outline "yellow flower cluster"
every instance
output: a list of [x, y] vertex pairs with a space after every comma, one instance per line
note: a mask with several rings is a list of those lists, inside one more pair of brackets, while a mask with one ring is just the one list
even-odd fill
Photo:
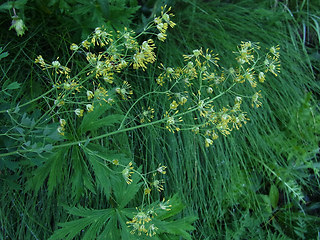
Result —
[[42, 56], [40, 55], [36, 58], [35, 63], [39, 63], [43, 70], [49, 69], [53, 69], [54, 70], [56, 74], [62, 74], [66, 75], [67, 78], [69, 78], [69, 74], [71, 70], [67, 67], [62, 65], [61, 64], [58, 60], [59, 58], [51, 63], [46, 63]]
[[[122, 81], [114, 76], [130, 66], [134, 69], [140, 69], [145, 70], [148, 65], [156, 62], [155, 45], [154, 41], [150, 38], [139, 44], [138, 37], [143, 34], [155, 35], [151, 30], [159, 31], [158, 38], [162, 41], [165, 39], [168, 26], [174, 27], [175, 23], [170, 19], [174, 16], [170, 12], [171, 8], [162, 7], [160, 16], [154, 18], [154, 21], [149, 24], [143, 32], [139, 34], [125, 27], [122, 31], [112, 31], [108, 30], [104, 27], [98, 27], [83, 41], [79, 44], [72, 43], [69, 50], [73, 51], [72, 57], [76, 56], [75, 53], [79, 53], [80, 57], [84, 55], [88, 64], [80, 73], [76, 73], [74, 77], [70, 76], [71, 69], [61, 64], [58, 58], [51, 63], [47, 63], [40, 54], [34, 61], [39, 64], [43, 70], [47, 70], [51, 69], [58, 75], [51, 79], [53, 87], [60, 91], [55, 99], [55, 106], [60, 107], [64, 106], [66, 108], [72, 106], [74, 112], [78, 117], [82, 117], [85, 112], [92, 112], [96, 103], [102, 101], [112, 104], [115, 100], [109, 96], [117, 95], [123, 100], [129, 99], [133, 92], [128, 81]], [[152, 120], [154, 110], [150, 109], [143, 112], [140, 118], [141, 123]], [[98, 82], [98, 87], [95, 87], [95, 82]], [[61, 75], [66, 76], [64, 81]]]
[[117, 93], [121, 96], [123, 100], [126, 100], [131, 97], [129, 95], [133, 94], [133, 91], [129, 89], [131, 88], [130, 84], [126, 81], [124, 81], [121, 87], [116, 87], [115, 89], [116, 93]]
[[64, 136], [65, 132], [66, 120], [61, 118], [59, 121], [60, 125], [57, 130], [60, 135]]
[[[174, 68], [161, 65], [162, 73], [156, 78], [156, 82], [161, 86], [166, 86], [168, 89], [169, 102], [168, 109], [164, 115], [165, 125], [168, 130], [172, 132], [181, 130], [184, 125], [186, 130], [191, 128], [187, 123], [181, 123], [185, 114], [192, 113], [197, 124], [190, 129], [196, 134], [201, 134], [204, 138], [205, 147], [208, 147], [213, 144], [213, 140], [218, 138], [218, 133], [226, 136], [230, 134], [234, 129], [238, 129], [249, 120], [246, 115], [241, 109], [243, 98], [238, 96], [244, 95], [233, 91], [236, 85], [248, 83], [251, 88], [255, 89], [259, 82], [263, 83], [268, 72], [273, 73], [276, 77], [279, 70], [279, 46], [271, 47], [265, 58], [264, 62], [261, 65], [260, 58], [256, 57], [260, 48], [258, 43], [246, 42], [242, 42], [238, 47], [236, 54], [236, 59], [239, 65], [235, 68], [225, 69], [221, 69], [218, 64], [219, 57], [210, 50], [203, 51], [200, 47], [200, 49], [193, 50], [192, 54], [184, 55], [186, 63], [182, 68]], [[228, 104], [220, 109], [213, 105], [214, 100], [226, 94], [231, 94], [235, 96], [233, 105]], [[253, 107], [260, 107], [262, 103], [258, 100], [262, 97], [260, 91], [255, 91], [251, 98]], [[256, 76], [255, 72], [259, 72]], [[251, 97], [243, 96], [246, 98]]]
[[158, 230], [158, 229], [154, 224], [150, 224], [151, 220], [152, 220], [154, 211], [152, 210], [145, 212], [141, 210], [133, 217], [133, 219], [132, 220], [127, 222], [128, 226], [132, 228], [133, 229], [129, 232], [134, 235], [137, 231], [138, 235], [141, 235], [143, 233], [147, 235], [148, 236], [152, 236], [156, 234], [156, 230]]
[[153, 223], [152, 224], [152, 219], [156, 216], [158, 215], [157, 212], [166, 211], [170, 211], [172, 206], [170, 205], [170, 201], [168, 200], [166, 201], [164, 197], [163, 199], [158, 205], [156, 209], [152, 208], [146, 211], [142, 209], [137, 209], [138, 211], [130, 221], [127, 221], [127, 225], [133, 229], [129, 232], [132, 234], [138, 233], [139, 237], [142, 234], [147, 234], [145, 235], [151, 237], [157, 234], [158, 227]]
[[122, 171], [122, 175], [125, 180], [127, 184], [131, 184], [132, 180], [130, 177], [131, 177], [131, 174], [135, 173], [131, 171], [133, 170], [132, 162], [130, 162]]
[[171, 9], [171, 7], [169, 7], [165, 12], [166, 6], [163, 7], [161, 7], [161, 16], [154, 19], [154, 23], [156, 24], [156, 28], [157, 28], [159, 32], [157, 35], [158, 39], [161, 41], [165, 41], [166, 37], [167, 37], [166, 32], [169, 25], [172, 29], [176, 24], [170, 19], [174, 16], [172, 13], [169, 13]]
[[[153, 218], [158, 215], [157, 213], [164, 211], [170, 211], [172, 206], [170, 205], [170, 201], [164, 199], [157, 204], [155, 203], [151, 205], [143, 207], [139, 209], [137, 208], [138, 212], [134, 214], [132, 220], [125, 222], [131, 229], [130, 233], [133, 234], [137, 233], [139, 235], [144, 234], [151, 237], [156, 234], [158, 229], [152, 221]], [[160, 175], [161, 176], [166, 174], [166, 166], [159, 164], [157, 168], [150, 172], [142, 174], [138, 171], [134, 169], [132, 161], [125, 165], [121, 164], [118, 159], [108, 160], [106, 159], [112, 166], [124, 168], [122, 169], [121, 174], [124, 180], [127, 184], [131, 184], [133, 180], [132, 179], [132, 174], [139, 174], [142, 178], [144, 182], [144, 194], [147, 195], [149, 204], [150, 204], [151, 200], [150, 194], [153, 188], [160, 192], [164, 190], [163, 184], [165, 180], [155, 177]], [[149, 181], [145, 178], [152, 173], [152, 181]], [[144, 196], [142, 206], [144, 206], [145, 197]]]
[[154, 43], [152, 39], [147, 40], [149, 41], [144, 41], [141, 46], [139, 50], [133, 56], [133, 68], [135, 69], [142, 68], [144, 71], [147, 67], [146, 66], [147, 63], [153, 63], [156, 59], [154, 51], [155, 47]]
[[151, 122], [154, 117], [154, 111], [155, 113], [154, 109], [149, 106], [147, 109], [144, 109], [144, 107], [142, 107], [142, 112], [143, 113], [139, 114], [140, 123]]
[[166, 129], [173, 133], [176, 131], [180, 131], [180, 127], [178, 125], [181, 121], [182, 123], [182, 117], [176, 117], [179, 111], [174, 111], [170, 110], [170, 111], [165, 113], [164, 115], [164, 119], [166, 119]]

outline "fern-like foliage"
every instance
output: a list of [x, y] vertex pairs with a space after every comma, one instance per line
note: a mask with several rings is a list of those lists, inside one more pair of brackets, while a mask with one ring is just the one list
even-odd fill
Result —
[[[316, 155], [319, 151], [319, 147], [318, 144], [320, 140], [319, 133], [320, 135], [320, 116], [319, 111], [312, 102], [312, 96], [310, 92], [306, 96], [298, 106], [296, 109], [292, 109], [291, 116], [292, 116], [281, 132], [278, 132], [269, 136], [270, 146], [276, 151], [281, 154], [286, 158], [290, 165], [295, 165], [296, 168], [303, 167], [308, 167], [313, 168], [312, 160], [315, 159]], [[314, 168], [315, 172], [317, 170]]]
[[[105, 103], [101, 103], [101, 105], [97, 105], [97, 111], [89, 113], [84, 117], [76, 128], [76, 133], [70, 134], [66, 133], [65, 147], [58, 148], [51, 152], [47, 152], [42, 159], [38, 156], [36, 158], [40, 163], [34, 171], [32, 176], [27, 180], [27, 189], [38, 192], [45, 183], [48, 188], [48, 194], [50, 195], [55, 191], [62, 187], [60, 183], [70, 184], [72, 188], [72, 198], [79, 199], [86, 190], [95, 193], [97, 189], [95, 185], [102, 189], [108, 198], [110, 194], [109, 168], [99, 160], [92, 154], [86, 154], [86, 151], [97, 152], [106, 159], [119, 159], [126, 164], [129, 160], [125, 158], [125, 154], [120, 154], [94, 143], [87, 142], [82, 145], [71, 145], [78, 140], [75, 138], [79, 135], [80, 139], [85, 139], [97, 131], [110, 131], [118, 123], [122, 120], [123, 116], [119, 114], [108, 115], [108, 110], [112, 107]], [[71, 169], [71, 174], [69, 175], [68, 169]], [[93, 172], [89, 171], [92, 167]], [[70, 159], [69, 162], [64, 159]], [[93, 179], [97, 180], [95, 183]]]
[[[59, 224], [60, 228], [56, 230], [49, 240], [56, 240], [63, 239], [69, 240], [78, 238], [86, 240], [97, 239], [106, 239], [110, 240], [127, 239], [150, 239], [150, 236], [138, 235], [128, 226], [128, 221], [134, 216], [137, 211], [136, 209], [126, 207], [128, 203], [134, 199], [142, 183], [137, 181], [137, 175], [132, 184], [129, 185], [124, 182], [123, 179], [114, 177], [112, 182], [115, 187], [113, 190], [112, 195], [116, 203], [115, 207], [111, 208], [98, 210], [94, 209], [89, 209], [82, 207], [65, 207], [70, 214], [80, 218], [67, 222]], [[181, 212], [184, 207], [182, 203], [176, 195], [170, 199], [171, 211], [161, 210], [156, 210], [156, 206], [160, 203], [156, 202], [148, 207], [149, 210], [154, 209], [155, 214], [151, 221], [153, 225], [157, 227], [156, 235], [153, 235], [153, 239], [175, 239], [175, 236], [179, 236], [185, 239], [192, 240], [189, 232], [194, 229], [191, 224], [197, 219], [194, 217], [188, 217], [177, 220], [174, 220], [174, 216]]]

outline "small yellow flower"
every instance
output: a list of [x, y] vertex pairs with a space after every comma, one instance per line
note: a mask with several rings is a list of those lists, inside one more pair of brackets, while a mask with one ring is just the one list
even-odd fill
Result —
[[171, 200], [165, 201], [165, 197], [162, 201], [163, 202], [160, 202], [159, 206], [161, 210], [169, 211], [172, 209], [169, 209], [173, 206], [169, 204], [169, 201]]
[[73, 51], [77, 51], [79, 48], [79, 46], [74, 43], [72, 45], [71, 43], [70, 49]]
[[164, 183], [164, 180], [153, 180], [155, 181], [150, 184], [155, 187], [159, 192], [163, 191], [164, 189], [162, 184]]
[[64, 129], [65, 131], [64, 127], [61, 127], [61, 126], [57, 128], [58, 133], [63, 136], [64, 134]]
[[235, 98], [235, 103], [240, 103], [241, 105], [242, 101], [242, 97], [238, 96]]
[[40, 63], [42, 66], [43, 68], [45, 64], [45, 62], [42, 56], [40, 55], [36, 58], [35, 63]]
[[118, 159], [113, 159], [112, 162], [114, 165], [119, 165], [119, 163]]
[[90, 104], [88, 104], [87, 103], [86, 108], [88, 112], [92, 112], [94, 110], [94, 106]]
[[92, 99], [94, 97], [94, 93], [93, 92], [88, 90], [86, 93], [87, 95], [88, 100]]
[[84, 110], [82, 109], [75, 109], [75, 113], [78, 117], [82, 117], [83, 116]]
[[[169, 116], [169, 114], [167, 111], [165, 115], [164, 115], [167, 119], [166, 130], [167, 128], [170, 132], [174, 133], [176, 131], [180, 131], [180, 128], [175, 125], [176, 123], [177, 122], [181, 122], [183, 118], [179, 117], [176, 122], [175, 118], [173, 116]], [[176, 114], [178, 111], [175, 112], [175, 113]]]
[[218, 135], [214, 130], [211, 135], [212, 139], [214, 140], [218, 139]]
[[265, 74], [262, 72], [260, 72], [258, 76], [259, 80], [259, 82], [263, 83], [265, 80]]
[[197, 134], [200, 132], [200, 128], [199, 127], [195, 127], [192, 129], [192, 133], [193, 131], [196, 135]]
[[139, 51], [136, 52], [133, 56], [133, 68], [136, 69], [140, 68], [140, 67], [144, 70], [147, 68], [146, 63], [152, 63], [156, 60], [156, 56], [153, 50], [156, 48], [152, 39], [150, 39], [148, 40], [143, 42], [141, 46]]
[[169, 13], [171, 9], [171, 8], [170, 6], [166, 12], [164, 12], [164, 9], [167, 7], [165, 6], [160, 8], [162, 9], [161, 13], [162, 18], [172, 29], [176, 24], [170, 20], [170, 16], [171, 17], [175, 16], [171, 13]]
[[157, 84], [160, 84], [158, 85], [163, 86], [164, 82], [165, 84], [164, 80], [164, 76], [162, 74], [158, 76], [156, 80]]
[[171, 125], [175, 124], [175, 121], [173, 117], [169, 117], [167, 121], [168, 124]]
[[146, 195], [150, 194], [151, 193], [151, 189], [149, 188], [145, 188], [144, 193]]
[[64, 127], [66, 124], [66, 120], [64, 119], [60, 119], [59, 122], [61, 127]]
[[213, 92], [213, 88], [212, 87], [208, 87], [207, 89], [207, 93], [210, 94]]
[[170, 67], [166, 68], [167, 75], [168, 73], [169, 75], [174, 73], [174, 69]]
[[148, 229], [146, 235], [150, 237], [152, 237], [152, 236], [156, 235], [156, 231], [159, 229], [153, 224], [151, 224]]
[[157, 24], [157, 26], [156, 26], [159, 31], [159, 32], [164, 33], [165, 33], [168, 27], [168, 24], [166, 23], [159, 22], [161, 23]]
[[125, 180], [127, 184], [131, 184], [132, 180], [131, 177], [130, 179], [132, 173], [134, 172], [130, 171], [133, 169], [132, 164], [132, 162], [130, 162], [122, 172], [122, 175]]
[[142, 235], [140, 234], [143, 233], [147, 234], [148, 232], [145, 227], [145, 224], [150, 222], [151, 221], [151, 217], [149, 213], [147, 212], [146, 214], [144, 211], [140, 210], [133, 218], [131, 221], [127, 221], [126, 224], [133, 228], [130, 232], [131, 234], [135, 234], [133, 233], [138, 232], [138, 235]]
[[116, 93], [118, 93], [122, 98], [122, 99], [126, 100], [131, 97], [128, 95], [132, 95], [133, 93], [134, 92], [130, 89], [131, 87], [131, 85], [126, 81], [124, 81], [122, 86], [121, 88], [119, 87], [115, 88]]
[[275, 56], [272, 57], [272, 59], [269, 55], [267, 59], [265, 59], [264, 63], [266, 67], [265, 73], [269, 71], [276, 76], [277, 76], [277, 75], [280, 71], [280, 62], [279, 58], [278, 58]]
[[95, 30], [94, 34], [99, 37], [101, 36], [102, 32], [101, 28], [100, 27], [96, 27], [98, 28], [95, 28]]
[[205, 138], [205, 146], [208, 147], [213, 144], [213, 140], [209, 138]]
[[260, 93], [261, 91], [257, 92], [252, 96], [252, 107], [257, 107], [257, 108], [261, 106], [262, 104], [259, 100], [259, 98], [262, 98], [262, 95]]
[[71, 88], [71, 84], [67, 82], [65, 82], [63, 86], [65, 90], [70, 90]]
[[243, 75], [238, 74], [238, 76], [237, 74], [234, 78], [234, 81], [238, 83], [243, 83], [245, 80], [243, 76]]
[[55, 104], [59, 107], [60, 107], [66, 103], [62, 100], [58, 99], [59, 100], [55, 100], [54, 103]]
[[102, 100], [106, 102], [108, 102], [107, 98], [108, 96], [108, 94], [106, 93], [108, 93], [106, 89], [100, 86], [99, 87], [99, 88], [95, 90], [94, 95], [98, 100]]
[[195, 57], [199, 57], [201, 54], [201, 50], [195, 49], [197, 50], [193, 50], [193, 54]]
[[60, 62], [56, 60], [57, 61], [54, 61], [52, 62], [52, 66], [57, 69], [61, 66]]
[[128, 62], [127, 62], [123, 59], [121, 59], [117, 67], [118, 71], [119, 70], [126, 67], [127, 65], [128, 67]]
[[175, 110], [177, 109], [178, 105], [176, 101], [174, 100], [170, 105], [170, 109]]
[[84, 40], [81, 44], [84, 48], [89, 49], [90, 46], [90, 42], [88, 40]]
[[150, 122], [154, 117], [154, 109], [149, 106], [145, 111], [144, 107], [142, 107], [142, 114], [140, 114], [140, 123], [143, 123], [147, 121]]
[[189, 69], [193, 69], [194, 65], [195, 64], [191, 61], [189, 61], [187, 65], [188, 70]]
[[160, 17], [156, 17], [154, 20], [154, 22], [156, 25], [160, 24], [162, 20], [161, 19]]
[[166, 174], [166, 171], [165, 170], [167, 167], [160, 164], [158, 168], [157, 169], [158, 172], [162, 174]]
[[161, 33], [157, 34], [157, 38], [161, 41], [165, 41], [167, 36], [165, 33], [159, 32]]
[[247, 69], [247, 70], [243, 76], [245, 80], [247, 80], [254, 89], [257, 85], [257, 82], [253, 79], [255, 79], [254, 76], [254, 72], [251, 71], [251, 69]]
[[272, 46], [270, 49], [270, 53], [274, 55], [274, 56], [278, 58], [280, 55], [279, 51], [280, 49], [279, 45], [275, 46]]
[[258, 46], [257, 45], [250, 42], [242, 42], [239, 47], [238, 45], [238, 50], [237, 54], [238, 56], [236, 59], [241, 65], [246, 63], [250, 64], [249, 63], [254, 60], [254, 54], [253, 56], [252, 51], [254, 48], [258, 48]]

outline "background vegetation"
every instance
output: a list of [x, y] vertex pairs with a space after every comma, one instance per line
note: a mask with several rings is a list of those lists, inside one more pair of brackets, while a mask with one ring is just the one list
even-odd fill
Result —
[[[39, 0], [6, 1], [0, 6], [1, 82], [0, 193], [0, 239], [95, 239], [98, 233], [102, 239], [142, 239], [150, 237], [127, 234], [125, 220], [132, 217], [136, 207], [140, 206], [143, 189], [139, 190], [139, 178], [134, 179], [135, 184], [125, 185], [116, 177], [98, 179], [106, 173], [98, 174], [100, 156], [109, 159], [121, 158], [125, 166], [133, 160], [143, 173], [151, 171], [161, 164], [167, 166], [163, 193], [151, 192], [153, 199], [171, 198], [172, 210], [160, 217], [163, 231], [154, 236], [164, 239], [318, 239], [320, 230], [319, 206], [319, 151], [320, 117], [319, 113], [320, 19], [320, 4], [318, 0], [290, 1], [265, 0], [203, 1], [145, 1], [125, 0], [121, 1]], [[181, 56], [201, 47], [213, 49], [221, 59], [221, 65], [227, 69], [234, 65], [234, 52], [241, 41], [259, 42], [262, 49], [280, 45], [281, 73], [276, 77], [269, 77], [262, 87], [263, 99], [261, 108], [254, 110], [249, 102], [243, 104], [243, 110], [248, 113], [250, 120], [247, 124], [227, 137], [221, 136], [207, 149], [201, 137], [189, 131], [181, 131], [173, 134], [157, 126], [137, 129], [100, 140], [91, 145], [83, 152], [74, 148], [53, 149], [63, 141], [56, 130], [59, 123], [41, 118], [49, 110], [42, 94], [51, 89], [50, 78], [33, 62], [39, 54], [53, 62], [57, 57], [65, 63], [72, 53], [69, 49], [71, 43], [79, 43], [98, 26], [102, 25], [111, 30], [127, 27], [140, 33], [155, 14], [160, 14], [160, 5], [171, 5], [176, 25], [174, 30], [169, 30], [166, 42], [157, 45], [157, 61], [167, 66], [181, 66], [183, 61]], [[154, 80], [158, 69], [152, 66], [145, 71], [133, 71], [126, 74], [134, 93], [130, 100], [109, 107], [101, 105], [101, 112], [124, 115], [135, 101], [143, 94], [158, 88]], [[91, 129], [104, 115], [88, 116], [77, 137], [97, 136], [113, 130], [120, 121], [116, 118], [110, 119], [98, 129]], [[170, 102], [158, 95], [151, 95], [138, 103], [139, 108], [152, 106], [156, 114], [163, 115]], [[13, 8], [29, 29], [19, 38], [14, 30], [8, 31], [14, 14]], [[130, 111], [128, 127], [135, 127], [134, 119], [140, 112]], [[73, 68], [81, 71], [84, 66], [80, 58]], [[223, 100], [215, 102], [217, 106], [224, 106]], [[23, 154], [10, 154], [25, 149]], [[122, 212], [115, 215], [120, 204]]]

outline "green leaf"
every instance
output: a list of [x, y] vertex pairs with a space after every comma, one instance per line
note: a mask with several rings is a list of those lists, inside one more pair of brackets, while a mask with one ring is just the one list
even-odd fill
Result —
[[274, 185], [273, 184], [270, 188], [269, 195], [270, 202], [273, 208], [276, 208], [278, 204], [279, 198], [279, 193], [278, 188]]
[[96, 183], [98, 186], [109, 200], [111, 193], [110, 176], [111, 170], [100, 160], [96, 156], [92, 155], [89, 154], [88, 156], [89, 162], [90, 162], [93, 169], [96, 181]]
[[93, 169], [94, 174], [97, 184], [98, 188], [102, 190], [107, 198], [109, 198], [111, 193], [111, 185], [116, 189], [122, 189], [121, 185], [114, 185], [110, 182], [112, 181], [111, 176], [114, 180], [113, 181], [124, 183], [126, 184], [120, 173], [116, 173], [116, 176], [109, 167], [107, 167], [106, 163], [111, 163], [113, 159], [117, 159], [123, 166], [129, 163], [129, 161], [124, 154], [114, 153], [114, 152], [96, 144], [90, 143], [85, 147], [82, 148], [86, 154]]
[[0, 56], [0, 60], [8, 56], [10, 54], [7, 52], [3, 52], [3, 50], [0, 46], [0, 54], [1, 52]]
[[195, 229], [192, 225], [197, 219], [197, 217], [190, 216], [178, 220], [172, 221], [160, 221], [157, 219], [153, 219], [154, 224], [159, 228], [159, 233], [167, 233], [179, 236], [185, 238], [183, 239], [192, 240], [191, 236], [189, 232], [194, 230]]
[[68, 148], [62, 148], [59, 150], [55, 150], [57, 151], [53, 153], [48, 156], [46, 161], [45, 164], [39, 167], [34, 171], [33, 176], [27, 182], [27, 189], [32, 189], [36, 192], [38, 192], [41, 187], [42, 187], [46, 179], [48, 178], [48, 195], [52, 194], [59, 184], [63, 181], [64, 177], [63, 172], [64, 174], [63, 167], [65, 163], [64, 157], [67, 152], [68, 152]]
[[0, 5], [0, 11], [3, 12], [7, 11], [11, 9], [12, 9], [12, 8], [14, 1], [9, 1]]
[[47, 5], [50, 7], [56, 5], [54, 4], [58, 4], [59, 0], [50, 0]]
[[74, 207], [70, 208], [66, 207], [70, 214], [78, 216], [82, 218], [68, 222], [58, 224], [61, 228], [55, 231], [53, 235], [48, 240], [57, 240], [61, 239], [66, 240], [72, 240], [86, 228], [87, 228], [86, 232], [81, 239], [86, 240], [92, 240], [97, 239], [97, 236], [101, 230], [114, 214], [112, 212], [115, 210], [111, 209], [104, 209], [100, 210], [88, 209], [81, 207]]
[[3, 12], [9, 10], [13, 8], [18, 9], [23, 9], [26, 4], [29, 1], [27, 0], [19, 0], [15, 1], [7, 1], [7, 2], [0, 5], [0, 13], [1, 11]]
[[107, 114], [107, 110], [111, 107], [108, 104], [103, 102], [104, 103], [98, 104], [95, 106], [95, 110], [85, 115], [79, 128], [82, 133], [84, 133], [87, 131], [93, 131], [98, 129], [104, 127], [114, 126], [114, 124], [120, 122], [123, 118], [123, 116], [119, 114], [113, 114], [103, 117], [102, 116], [106, 114]]
[[120, 232], [118, 228], [118, 222], [116, 216], [115, 218], [116, 213], [117, 212], [113, 211], [109, 221], [108, 222], [103, 231], [98, 237], [97, 239], [100, 240], [116, 240], [121, 239], [120, 234]]
[[272, 211], [270, 199], [268, 195], [260, 194], [257, 195], [258, 202], [259, 200], [259, 205], [261, 209], [261, 215], [266, 216], [264, 217], [269, 217], [271, 215]]
[[20, 84], [16, 82], [14, 82], [10, 84], [6, 87], [7, 90], [11, 90], [20, 88]]
[[125, 216], [122, 215], [121, 212], [117, 211], [118, 219], [119, 224], [120, 222], [121, 228], [121, 239], [132, 239], [132, 240], [134, 239], [130, 233], [128, 226], [126, 223], [126, 219]]
[[3, 165], [9, 169], [13, 171], [19, 168], [20, 166], [18, 162], [8, 160], [4, 159], [0, 159], [0, 166]]
[[50, 163], [51, 163], [49, 168], [50, 172], [48, 180], [48, 194], [51, 195], [58, 185], [63, 181], [64, 177], [63, 173], [64, 159], [64, 152], [62, 151], [60, 151], [57, 155]]
[[108, 0], [107, 1], [105, 0], [97, 0], [98, 3], [101, 11], [104, 18], [108, 18], [109, 12], [109, 5]]
[[127, 165], [130, 161], [130, 159], [124, 154], [117, 151], [110, 150], [105, 147], [102, 146], [97, 144], [89, 143], [84, 149], [85, 152], [98, 157], [106, 161], [110, 162], [115, 159], [119, 160], [119, 164], [120, 163], [123, 165]]
[[72, 188], [72, 192], [73, 196], [78, 200], [83, 193], [84, 189], [88, 189], [93, 193], [95, 193], [95, 190], [93, 180], [91, 174], [87, 165], [83, 158], [82, 154], [79, 148], [75, 146], [72, 150], [72, 165], [73, 173], [71, 177]]
[[117, 123], [118, 123], [123, 119], [123, 115], [118, 114], [114, 114], [110, 115], [101, 119], [99, 119], [93, 120], [85, 124], [85, 130], [89, 131], [93, 131], [103, 127], [113, 126]]
[[[137, 173], [133, 173], [132, 176], [132, 182], [131, 184], [127, 184], [124, 178], [120, 175], [116, 177], [111, 178], [111, 182], [113, 187], [114, 187], [113, 192], [115, 196], [115, 198], [118, 204], [118, 208], [121, 209], [125, 207], [130, 201], [132, 201], [139, 190], [141, 188], [142, 182], [139, 182], [140, 178], [140, 177]], [[138, 171], [140, 170], [142, 169], [138, 169]]]

